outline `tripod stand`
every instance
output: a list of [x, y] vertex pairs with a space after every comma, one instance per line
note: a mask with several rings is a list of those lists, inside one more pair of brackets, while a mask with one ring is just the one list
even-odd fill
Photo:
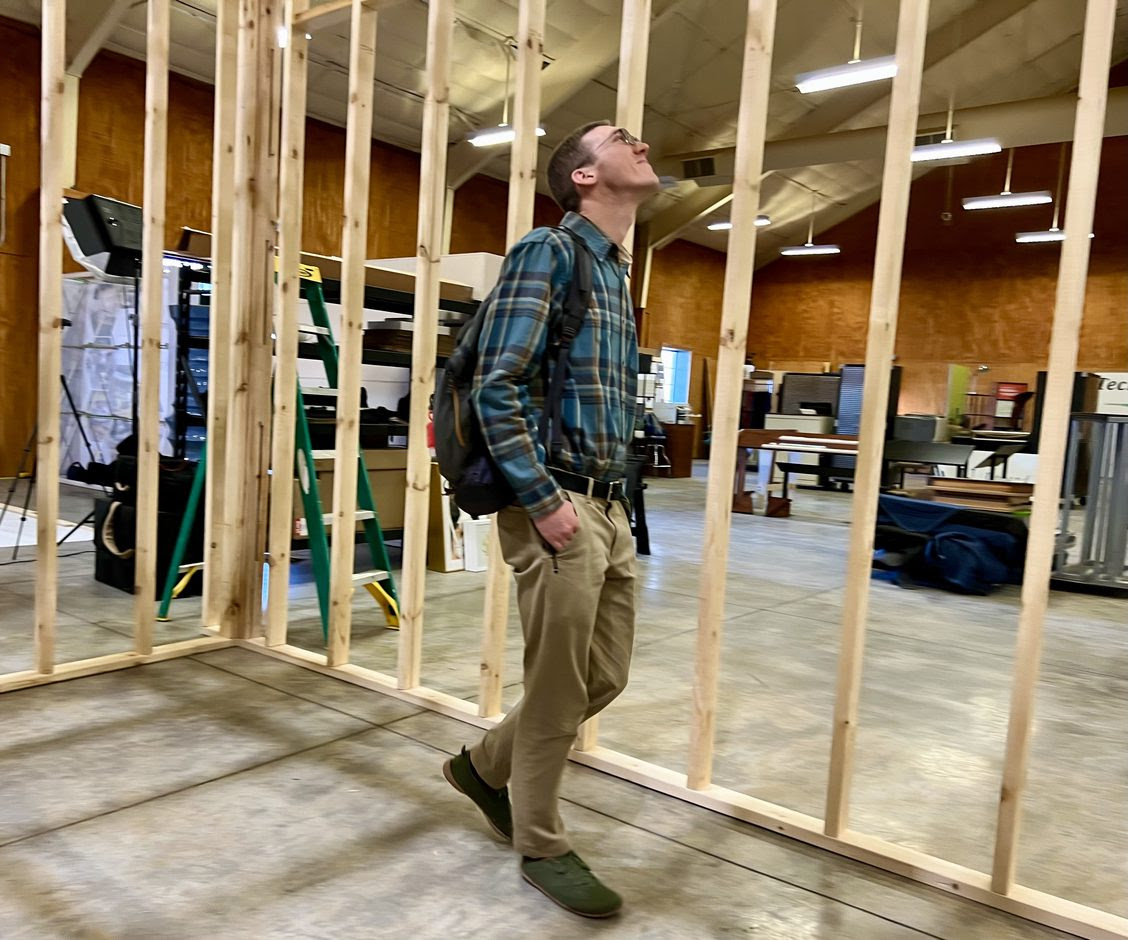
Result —
[[[24, 529], [28, 516], [28, 511], [37, 475], [37, 462], [34, 450], [38, 429], [37, 423], [33, 428], [21, 455], [19, 466], [6, 495], [5, 502], [0, 508], [0, 524], [11, 507], [20, 480], [27, 478], [27, 485], [20, 510], [20, 518], [12, 554], [12, 561], [17, 559]], [[65, 377], [60, 375], [61, 383], [89, 457], [93, 463], [96, 459], [91, 444], [83, 426], [81, 416], [78, 412]], [[56, 545], [61, 545], [79, 529], [94, 520], [94, 512], [92, 508], [87, 514], [59, 539]], [[30, 459], [31, 470], [26, 471]], [[103, 487], [104, 492], [109, 492]]]

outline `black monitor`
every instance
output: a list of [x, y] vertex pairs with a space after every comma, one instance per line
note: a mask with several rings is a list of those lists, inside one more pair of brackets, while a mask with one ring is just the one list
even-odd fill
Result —
[[140, 207], [96, 195], [91, 195], [81, 199], [66, 199], [63, 210], [66, 238], [69, 249], [77, 261], [85, 267], [108, 277], [135, 277], [139, 275], [142, 251], [143, 213]]

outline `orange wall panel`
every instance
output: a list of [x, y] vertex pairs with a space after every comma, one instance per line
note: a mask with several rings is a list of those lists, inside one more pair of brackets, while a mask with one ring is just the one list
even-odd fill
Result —
[[35, 423], [37, 370], [36, 365], [38, 292], [39, 154], [39, 34], [32, 28], [0, 19], [0, 42], [5, 52], [0, 58], [0, 88], [4, 89], [4, 107], [0, 109], [0, 141], [11, 146], [11, 156], [7, 158], [6, 211], [6, 238], [0, 246], [0, 476], [15, 474], [22, 450]]

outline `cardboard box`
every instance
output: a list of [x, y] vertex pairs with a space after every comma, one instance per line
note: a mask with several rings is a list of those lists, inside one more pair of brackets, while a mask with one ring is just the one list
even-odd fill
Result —
[[[402, 448], [364, 450], [364, 457], [381, 527], [384, 531], [403, 528], [406, 483], [407, 449]], [[315, 461], [317, 472], [317, 484], [324, 514], [332, 511], [335, 459], [326, 458]], [[293, 513], [295, 537], [306, 538], [304, 511], [298, 481], [294, 480]], [[361, 523], [357, 522], [357, 530], [361, 532]]]
[[437, 463], [432, 463], [430, 483], [427, 548], [427, 569], [445, 573], [464, 570], [464, 555], [463, 524], [471, 521], [469, 516], [461, 512], [451, 497], [445, 494], [446, 482], [439, 473]]

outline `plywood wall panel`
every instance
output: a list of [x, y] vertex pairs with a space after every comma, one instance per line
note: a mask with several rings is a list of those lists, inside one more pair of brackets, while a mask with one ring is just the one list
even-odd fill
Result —
[[[722, 253], [681, 240], [677, 240], [653, 254], [648, 305], [650, 345], [689, 349], [692, 353], [689, 404], [694, 413], [703, 413], [706, 396], [704, 385], [704, 358], [716, 358], [720, 331], [725, 257]], [[707, 418], [696, 421], [695, 454], [701, 457], [704, 453], [702, 442]], [[709, 381], [715, 381], [715, 375], [709, 375]]]
[[0, 477], [13, 475], [35, 420], [36, 359], [38, 294], [39, 76], [39, 35], [33, 28], [0, 19], [0, 43], [5, 52], [0, 57], [0, 88], [4, 88], [4, 107], [0, 109], [0, 141], [10, 145], [12, 153], [7, 162], [6, 240], [0, 246]]

